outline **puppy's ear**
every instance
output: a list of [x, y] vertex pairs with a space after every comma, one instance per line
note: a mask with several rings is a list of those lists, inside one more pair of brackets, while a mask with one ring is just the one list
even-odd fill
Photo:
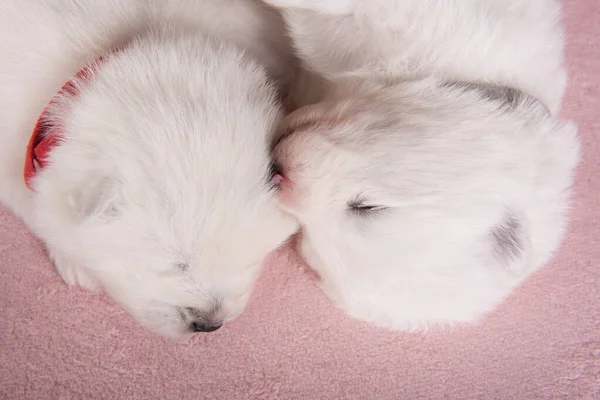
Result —
[[351, 13], [353, 1], [351, 0], [263, 0], [268, 4], [274, 7], [282, 9], [294, 9], [317, 12], [316, 13], [338, 15]]
[[394, 107], [387, 105], [379, 96], [364, 91], [361, 95], [349, 96], [323, 101], [317, 104], [303, 107], [286, 116], [281, 123], [272, 143], [272, 149], [294, 132], [311, 131], [326, 135], [328, 140], [333, 143], [361, 145], [372, 141], [374, 135], [385, 134], [391, 129], [395, 129], [398, 122]]
[[117, 203], [118, 197], [118, 192], [116, 182], [108, 178], [99, 178], [85, 181], [71, 190], [68, 196], [68, 205], [73, 218], [80, 221], [93, 217], [104, 219], [109, 219], [117, 215], [118, 211]]
[[323, 101], [323, 102], [303, 107], [291, 113], [284, 118], [280, 124], [276, 135], [272, 144], [272, 148], [276, 147], [278, 143], [293, 133], [298, 131], [330, 129], [341, 124], [351, 123], [355, 116], [350, 110], [353, 108], [350, 102], [345, 102]]
[[507, 211], [503, 218], [499, 222], [490, 232], [489, 237], [491, 245], [492, 257], [496, 264], [510, 276], [516, 278], [524, 275], [530, 270], [531, 244], [529, 238], [529, 234], [525, 219], [517, 216], [513, 211]]
[[504, 110], [509, 111], [513, 111], [520, 107], [526, 106], [531, 109], [536, 108], [543, 114], [549, 114], [548, 109], [536, 98], [520, 90], [510, 87], [481, 82], [468, 82], [451, 81], [442, 83], [444, 87], [471, 93], [475, 94], [483, 100], [493, 102], [497, 104]]
[[319, 125], [330, 118], [331, 106], [327, 103], [324, 102], [303, 107], [291, 113], [283, 119], [279, 130], [284, 134], [290, 133], [294, 131], [305, 129]]

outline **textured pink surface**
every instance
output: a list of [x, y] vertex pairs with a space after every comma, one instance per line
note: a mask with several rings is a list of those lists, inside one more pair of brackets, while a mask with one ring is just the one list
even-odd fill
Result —
[[584, 154], [577, 178], [571, 231], [554, 261], [522, 286], [503, 306], [477, 326], [427, 334], [398, 334], [370, 327], [344, 317], [317, 288], [309, 275], [289, 247], [272, 256], [247, 312], [235, 322], [214, 333], [179, 341], [165, 340], [139, 328], [134, 321], [102, 295], [66, 288], [54, 271], [41, 245], [14, 216], [0, 210], [0, 399], [188, 399], [212, 398], [225, 399], [445, 399], [600, 399], [600, 267], [600, 109], [600, 3], [596, 0], [567, 0], [565, 12], [569, 35], [568, 61], [572, 80], [565, 106], [565, 116], [579, 121]]

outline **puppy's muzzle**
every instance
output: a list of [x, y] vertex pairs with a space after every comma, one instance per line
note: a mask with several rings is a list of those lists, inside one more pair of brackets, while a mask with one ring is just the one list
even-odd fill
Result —
[[188, 329], [192, 332], [214, 332], [222, 326], [222, 319], [215, 317], [219, 309], [219, 305], [217, 303], [214, 308], [204, 311], [192, 307], [188, 307], [183, 310], [179, 309], [182, 317], [188, 324]]

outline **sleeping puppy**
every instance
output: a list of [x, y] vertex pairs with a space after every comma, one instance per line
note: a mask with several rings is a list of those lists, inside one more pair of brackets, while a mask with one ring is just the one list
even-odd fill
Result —
[[356, 0], [268, 0], [282, 9], [298, 53], [306, 65], [329, 80], [329, 88], [322, 102], [299, 110], [286, 118], [272, 147], [280, 172], [274, 180], [280, 187], [279, 204], [302, 225], [298, 251], [320, 275], [323, 289], [350, 315], [386, 327], [410, 331], [473, 321], [496, 306], [522, 280], [550, 258], [563, 236], [569, 191], [580, 148], [574, 124], [559, 122], [556, 115], [566, 83], [558, 4], [549, 0], [495, 2], [491, 0], [377, 0], [367, 3]]
[[279, 14], [256, 2], [237, 0], [218, 1], [180, 0], [165, 2], [121, 0], [102, 1], [56, 0], [23, 1], [5, 0], [0, 8], [0, 136], [0, 200], [22, 218], [45, 243], [64, 282], [92, 289], [103, 289], [145, 326], [168, 337], [215, 330], [243, 311], [264, 257], [296, 231], [296, 223], [277, 208], [270, 180], [269, 143], [283, 113], [278, 92], [288, 86], [294, 74], [293, 52], [283, 39]]

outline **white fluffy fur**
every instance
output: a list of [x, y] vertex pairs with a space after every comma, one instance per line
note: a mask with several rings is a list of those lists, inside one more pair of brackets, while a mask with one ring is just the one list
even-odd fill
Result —
[[[245, 306], [263, 258], [297, 229], [293, 220], [277, 209], [268, 181], [269, 169], [268, 144], [282, 113], [276, 90], [269, 77], [277, 79], [283, 91], [289, 85], [294, 73], [292, 50], [286, 47], [278, 14], [257, 2], [238, 0], [181, 0], [169, 1], [137, 0], [83, 1], [73, 0], [3, 0], [0, 9], [0, 200], [25, 220], [34, 232], [45, 242], [61, 276], [67, 283], [104, 289], [145, 326], [162, 334], [176, 336], [189, 333], [193, 322], [213, 328], [238, 316]], [[64, 143], [51, 152], [50, 165], [36, 176], [33, 193], [23, 185], [24, 151], [38, 116], [55, 94], [83, 65], [101, 56], [108, 56], [89, 83], [80, 82], [80, 96], [61, 98], [51, 109], [52, 119], [62, 126]], [[119, 53], [109, 53], [118, 46]]]
[[[566, 83], [558, 5], [552, 0], [376, 0], [368, 2], [356, 0], [268, 0], [270, 4], [282, 8], [299, 55], [310, 68], [330, 80], [330, 89], [321, 103], [296, 111], [284, 122], [273, 152], [286, 177], [281, 184], [280, 203], [301, 222], [300, 252], [321, 277], [323, 288], [349, 315], [384, 326], [406, 331], [475, 320], [498, 304], [522, 279], [548, 260], [563, 236], [569, 189], [580, 149], [575, 126], [555, 119]], [[369, 212], [352, 210], [356, 202], [377, 207]]]

